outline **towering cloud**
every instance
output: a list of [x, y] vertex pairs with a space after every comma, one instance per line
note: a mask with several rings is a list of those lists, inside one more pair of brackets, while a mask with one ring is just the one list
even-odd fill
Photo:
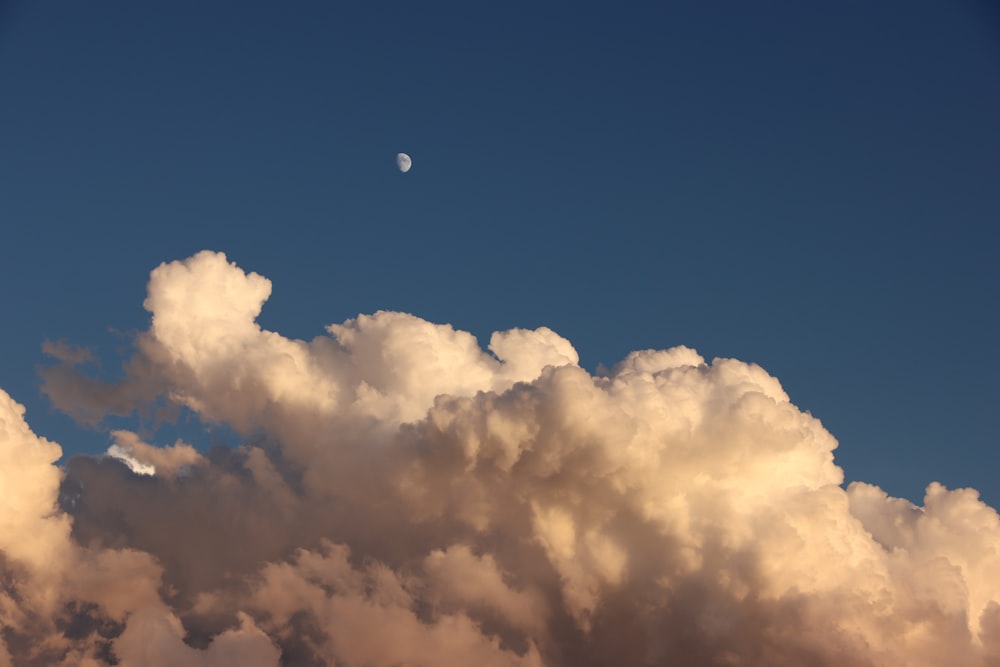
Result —
[[794, 407], [778, 382], [759, 367], [728, 359], [704, 360], [690, 348], [635, 352], [602, 377], [584, 371], [571, 344], [548, 329], [496, 332], [485, 352], [470, 334], [401, 313], [380, 312], [328, 327], [327, 335], [303, 342], [261, 329], [255, 320], [271, 290], [269, 280], [236, 267], [221, 254], [206, 252], [153, 270], [145, 306], [153, 316], [120, 380], [105, 384], [78, 371], [86, 351], [50, 345], [59, 362], [45, 371], [45, 391], [58, 407], [90, 423], [165, 403], [189, 408], [207, 425], [224, 424], [242, 436], [243, 446], [199, 451], [181, 441], [161, 448], [119, 429], [108, 457], [75, 457], [58, 469], [59, 447], [32, 435], [16, 403], [0, 393], [0, 665], [461, 665], [881, 665], [986, 667], [1000, 662], [1000, 518], [971, 490], [929, 485], [923, 508], [888, 496], [876, 486], [854, 483], [845, 491], [832, 455], [837, 443], [817, 420]]

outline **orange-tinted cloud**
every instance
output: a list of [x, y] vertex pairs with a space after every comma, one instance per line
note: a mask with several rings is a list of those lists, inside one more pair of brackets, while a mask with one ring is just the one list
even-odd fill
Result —
[[634, 352], [604, 376], [582, 370], [571, 344], [548, 329], [498, 332], [485, 352], [468, 333], [401, 313], [381, 312], [334, 325], [313, 341], [290, 340], [255, 323], [271, 284], [213, 252], [156, 268], [145, 304], [153, 316], [121, 381], [107, 385], [80, 373], [71, 354], [46, 374], [46, 391], [60, 408], [100, 418], [161, 400], [188, 408], [207, 424], [224, 423], [246, 438], [244, 446], [200, 452], [180, 442], [162, 449], [120, 430], [109, 458], [76, 457], [57, 469], [58, 447], [34, 436], [9, 398], [0, 407], [0, 480], [4, 481], [3, 577], [17, 584], [0, 601], [5, 627], [0, 664], [117, 664], [572, 665], [992, 665], [1000, 658], [1000, 518], [971, 491], [931, 484], [921, 508], [862, 483], [842, 489], [843, 474], [832, 458], [837, 443], [817, 419], [795, 407], [776, 379], [757, 366], [728, 358], [707, 362], [689, 348]]

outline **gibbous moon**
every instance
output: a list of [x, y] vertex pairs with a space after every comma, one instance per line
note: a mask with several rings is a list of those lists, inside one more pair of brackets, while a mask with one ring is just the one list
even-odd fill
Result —
[[405, 153], [398, 153], [396, 157], [397, 166], [401, 172], [405, 173], [409, 171], [411, 167], [412, 163], [410, 156]]

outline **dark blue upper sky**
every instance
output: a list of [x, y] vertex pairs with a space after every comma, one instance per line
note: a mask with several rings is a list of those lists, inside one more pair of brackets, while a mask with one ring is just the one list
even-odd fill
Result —
[[[484, 339], [495, 329], [548, 325], [574, 342], [587, 368], [613, 364], [632, 349], [688, 344], [706, 355], [756, 361], [780, 379], [794, 402], [820, 418], [842, 444], [836, 455], [846, 474], [918, 501], [928, 481], [979, 488], [989, 503], [1000, 505], [998, 313], [1000, 309], [1000, 15], [993, 2], [920, 0], [809, 2], [643, 2], [613, 9], [611, 3], [259, 2], [0, 2], [0, 313], [0, 385], [27, 406], [34, 430], [60, 441], [69, 452], [102, 450], [105, 436], [81, 434], [50, 408], [38, 390], [42, 340], [62, 339], [99, 348], [112, 375], [128, 332], [147, 326], [141, 305], [149, 270], [209, 247], [272, 279], [276, 288], [262, 315], [263, 325], [303, 339], [360, 312], [394, 308], [467, 329]], [[393, 161], [400, 150], [413, 156], [413, 171], [400, 175]]]

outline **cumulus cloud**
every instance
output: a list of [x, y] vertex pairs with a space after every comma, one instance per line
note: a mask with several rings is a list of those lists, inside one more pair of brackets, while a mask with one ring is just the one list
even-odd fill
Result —
[[116, 430], [107, 457], [75, 457], [58, 469], [59, 447], [32, 434], [18, 405], [3, 394], [0, 403], [0, 578], [0, 664], [89, 665], [574, 665], [994, 665], [1000, 657], [1000, 518], [971, 491], [930, 484], [922, 508], [889, 496], [876, 486], [856, 483], [846, 488], [833, 456], [837, 443], [817, 419], [795, 407], [777, 380], [757, 366], [730, 359], [705, 360], [689, 347], [635, 352], [600, 377], [581, 369], [573, 345], [549, 329], [498, 331], [483, 351], [471, 334], [402, 313], [380, 311], [333, 325], [312, 341], [295, 340], [261, 328], [255, 321], [272, 288], [267, 278], [242, 270], [220, 253], [204, 252], [153, 270], [145, 303], [152, 316], [119, 380], [102, 382], [77, 367], [86, 357], [67, 344], [47, 347], [57, 362], [45, 372], [45, 391], [58, 407], [93, 424], [159, 403], [192, 410], [208, 427], [223, 423], [244, 438], [239, 447], [158, 446], [130, 431]]
[[57, 510], [62, 472], [53, 464], [61, 455], [61, 447], [34, 434], [23, 419], [24, 409], [7, 394], [0, 390], [0, 571], [0, 664], [25, 665], [93, 665], [110, 648], [109, 639], [132, 610], [161, 605], [157, 591], [162, 573], [150, 554], [127, 548], [93, 548], [75, 543], [71, 536], [71, 517]]

